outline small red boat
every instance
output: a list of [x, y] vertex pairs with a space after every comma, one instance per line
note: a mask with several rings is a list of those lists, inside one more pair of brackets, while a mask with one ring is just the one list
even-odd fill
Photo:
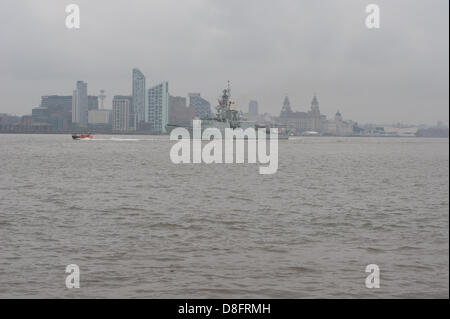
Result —
[[94, 137], [90, 134], [72, 134], [72, 138], [75, 140], [84, 139], [91, 139]]

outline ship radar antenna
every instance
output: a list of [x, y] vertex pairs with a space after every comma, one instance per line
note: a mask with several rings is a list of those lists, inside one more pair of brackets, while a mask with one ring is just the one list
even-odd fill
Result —
[[102, 89], [100, 91], [100, 95], [98, 96], [101, 102], [101, 107], [99, 108], [103, 109], [104, 105], [104, 99], [106, 98], [105, 91], [106, 90]]

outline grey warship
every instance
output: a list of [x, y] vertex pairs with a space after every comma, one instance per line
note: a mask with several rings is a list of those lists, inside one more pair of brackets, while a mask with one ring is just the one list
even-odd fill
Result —
[[[208, 117], [200, 118], [201, 122], [201, 132], [208, 128], [215, 128], [219, 130], [224, 138], [226, 128], [237, 129], [239, 128], [244, 130], [248, 128], [260, 129], [261, 128], [266, 128], [267, 138], [270, 131], [270, 127], [258, 125], [256, 122], [248, 120], [243, 116], [242, 112], [231, 108], [234, 103], [231, 98], [231, 91], [229, 82], [227, 88], [223, 90], [222, 96], [216, 108], [216, 112], [215, 117]], [[191, 138], [193, 135], [193, 129], [192, 125], [187, 127], [168, 123], [165, 128], [169, 134], [174, 129], [178, 127], [184, 127], [189, 131]], [[278, 139], [288, 139], [288, 134], [284, 128], [278, 128]]]

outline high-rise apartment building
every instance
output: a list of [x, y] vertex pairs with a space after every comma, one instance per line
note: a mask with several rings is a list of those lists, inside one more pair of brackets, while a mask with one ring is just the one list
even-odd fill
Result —
[[145, 120], [145, 113], [146, 95], [146, 91], [145, 76], [139, 69], [135, 68], [132, 71], [132, 103], [133, 113], [135, 113], [136, 118], [136, 122], [139, 124]]
[[132, 108], [132, 96], [125, 96], [117, 95], [113, 97], [112, 120], [112, 127], [113, 131], [130, 131], [135, 130], [135, 126], [129, 124], [133, 121], [129, 120], [133, 117]]
[[72, 123], [76, 123], [80, 126], [87, 126], [88, 122], [88, 102], [87, 87], [87, 83], [81, 81], [77, 81], [76, 88], [73, 93], [72, 104]]
[[168, 89], [168, 82], [163, 82], [148, 89], [148, 97], [146, 105], [145, 122], [148, 122], [151, 126], [152, 132], [158, 134], [162, 134], [166, 133], [166, 126], [168, 123], [169, 96]]

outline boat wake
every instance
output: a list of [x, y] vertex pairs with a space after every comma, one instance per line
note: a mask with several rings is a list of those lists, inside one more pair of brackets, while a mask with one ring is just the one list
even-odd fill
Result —
[[148, 138], [150, 139], [140, 138], [126, 138], [112, 137], [110, 138], [95, 138], [92, 140], [99, 141], [105, 141], [124, 142], [129, 142], [146, 141], [161, 141], [161, 139], [154, 139]]
[[73, 140], [84, 141], [88, 141], [86, 140], [93, 141], [99, 141], [128, 142], [149, 141], [162, 141], [166, 139], [160, 138], [131, 138], [121, 137], [95, 136], [96, 137], [89, 135], [72, 135]]
[[140, 141], [143, 139], [129, 138], [116, 138], [114, 137], [109, 140], [116, 141]]

